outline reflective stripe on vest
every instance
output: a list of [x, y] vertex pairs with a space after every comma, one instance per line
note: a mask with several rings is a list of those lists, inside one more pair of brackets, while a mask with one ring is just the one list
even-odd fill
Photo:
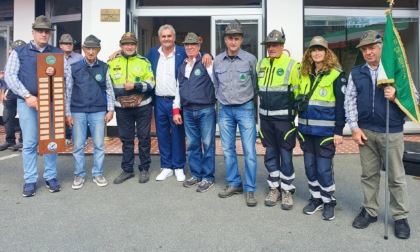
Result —
[[311, 105], [317, 106], [328, 107], [332, 108], [335, 107], [335, 101], [330, 102], [324, 101], [310, 100], [308, 104]]
[[[289, 110], [285, 109], [287, 110], [280, 110], [270, 111], [260, 108], [259, 109], [259, 113], [266, 116], [284, 116], [288, 115], [289, 111]], [[293, 114], [295, 113], [293, 109], [291, 112]]]
[[298, 121], [300, 124], [312, 126], [319, 126], [334, 127], [335, 125], [335, 121], [320, 120], [316, 120], [310, 119], [299, 118]]

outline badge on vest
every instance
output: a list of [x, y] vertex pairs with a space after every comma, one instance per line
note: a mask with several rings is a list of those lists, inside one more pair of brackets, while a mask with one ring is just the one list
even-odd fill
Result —
[[97, 81], [102, 81], [103, 78], [101, 74], [97, 74], [96, 73], [95, 78]]
[[115, 73], [114, 75], [114, 79], [118, 79], [121, 78], [121, 74], [119, 73]]
[[320, 96], [325, 97], [327, 94], [327, 90], [323, 88], [321, 90], [320, 88], [319, 94]]
[[135, 82], [137, 83], [141, 82], [141, 77], [135, 77]]
[[277, 70], [277, 74], [278, 76], [282, 76], [284, 73], [284, 69], [281, 68]]
[[239, 78], [241, 82], [242, 81], [245, 81], [247, 76], [246, 74], [240, 74]]
[[202, 74], [200, 73], [202, 73], [200, 69], [196, 69], [194, 72], [195, 76], [198, 76]]

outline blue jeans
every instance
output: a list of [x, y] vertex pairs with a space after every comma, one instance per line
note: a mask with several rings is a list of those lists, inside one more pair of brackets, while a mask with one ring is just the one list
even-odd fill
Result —
[[184, 124], [188, 144], [187, 153], [190, 169], [194, 178], [201, 180], [206, 180], [214, 183], [215, 161], [215, 108], [211, 107], [198, 110], [183, 110]]
[[236, 128], [239, 127], [244, 155], [245, 161], [245, 174], [246, 182], [244, 187], [245, 191], [256, 192], [256, 186], [257, 161], [256, 148], [256, 124], [254, 114], [254, 102], [250, 101], [242, 105], [236, 106], [226, 106], [220, 103], [218, 117], [220, 134], [224, 156], [224, 160], [226, 167], [226, 174], [227, 180], [230, 186], [240, 186], [242, 183], [241, 176], [238, 169], [238, 165], [236, 149]]
[[[24, 100], [18, 98], [17, 103], [17, 109], [19, 116], [19, 121], [22, 132], [24, 136], [23, 142], [22, 157], [23, 161], [24, 177], [25, 183], [36, 183], [38, 178], [38, 161], [37, 157], [38, 155], [37, 151], [38, 143], [38, 112], [33, 108], [29, 108]], [[43, 154], [44, 164], [44, 176], [45, 180], [50, 180], [57, 177], [56, 163], [58, 155], [56, 152], [52, 154]]]
[[79, 176], [84, 177], [86, 174], [84, 166], [85, 165], [84, 150], [84, 145], [86, 140], [87, 132], [87, 128], [88, 124], [91, 134], [94, 147], [94, 162], [92, 170], [92, 176], [94, 177], [100, 175], [104, 172], [102, 168], [104, 159], [104, 140], [105, 120], [106, 111], [101, 112], [87, 113], [72, 113], [73, 121], [74, 121], [73, 128], [73, 132], [74, 146], [73, 153], [75, 168], [74, 176]]

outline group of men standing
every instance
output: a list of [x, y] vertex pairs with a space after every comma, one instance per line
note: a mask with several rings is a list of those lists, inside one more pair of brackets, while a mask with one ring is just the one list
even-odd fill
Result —
[[[253, 55], [240, 48], [245, 34], [240, 23], [227, 25], [224, 35], [226, 50], [212, 59], [211, 55], [200, 52], [202, 38], [194, 33], [188, 33], [183, 42], [184, 47], [175, 45], [175, 29], [170, 25], [163, 25], [158, 32], [161, 46], [155, 47], [144, 57], [136, 53], [138, 42], [136, 36], [129, 32], [124, 34], [120, 41], [121, 53], [107, 64], [96, 58], [101, 48], [99, 39], [91, 34], [83, 42], [84, 59], [68, 55], [65, 68], [66, 84], [66, 123], [73, 130], [75, 171], [72, 189], [82, 188], [86, 176], [83, 150], [87, 127], [91, 130], [94, 147], [93, 181], [99, 186], [107, 186], [107, 181], [103, 175], [104, 147], [104, 129], [116, 112], [119, 136], [123, 144], [122, 173], [113, 181], [116, 185], [134, 177], [134, 139], [136, 134], [139, 140], [139, 183], [145, 183], [149, 180], [150, 156], [150, 126], [154, 104], [157, 136], [161, 158], [160, 162], [161, 172], [155, 179], [160, 182], [173, 175], [187, 187], [198, 185], [197, 192], [206, 192], [214, 185], [215, 153], [216, 101], [219, 106], [218, 121], [228, 185], [217, 194], [223, 199], [246, 191], [246, 206], [256, 206], [259, 201], [255, 198], [257, 169], [256, 142], [255, 97], [259, 95], [260, 136], [266, 151], [264, 162], [268, 172], [267, 182], [270, 188], [265, 204], [272, 207], [281, 198], [281, 209], [288, 210], [293, 208], [294, 181], [295, 176], [292, 159], [297, 134], [294, 122], [296, 114], [295, 99], [299, 95], [300, 73], [300, 63], [284, 54], [285, 33], [274, 29], [261, 44], [266, 46], [268, 56], [259, 62]], [[387, 99], [391, 101], [395, 100], [395, 88], [375, 89], [375, 73], [382, 42], [376, 34], [366, 33], [361, 39], [360, 47], [367, 64], [353, 68], [349, 81], [350, 91], [341, 90], [350, 97], [346, 104], [346, 111], [354, 139], [361, 147], [362, 177], [365, 199], [361, 212], [353, 224], [356, 228], [364, 228], [377, 219], [377, 193], [380, 162], [384, 155], [381, 140], [384, 134], [384, 122], [371, 119], [377, 114], [382, 115], [379, 106]], [[38, 109], [36, 74], [36, 53], [63, 52], [48, 44], [52, 23], [44, 16], [39, 16], [32, 25], [33, 40], [26, 45], [15, 48], [8, 60], [5, 79], [11, 90], [18, 96], [17, 104], [23, 136], [24, 196], [35, 196], [37, 179]], [[409, 238], [407, 191], [401, 159], [403, 113], [394, 104], [391, 108], [393, 119], [391, 126], [392, 144], [397, 141], [391, 150], [391, 178], [391, 209], [396, 225], [396, 237]], [[44, 155], [44, 177], [50, 192], [60, 191], [61, 187], [57, 179], [56, 167], [57, 153]], [[245, 182], [241, 179], [236, 152], [237, 127], [240, 133], [245, 162]], [[184, 170], [187, 155], [192, 177], [186, 180]], [[55, 68], [49, 67], [44, 71], [50, 76], [55, 75]], [[185, 136], [189, 144], [186, 150]]]

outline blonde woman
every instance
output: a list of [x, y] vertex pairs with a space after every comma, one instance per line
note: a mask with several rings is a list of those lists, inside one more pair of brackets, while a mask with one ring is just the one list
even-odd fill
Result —
[[347, 81], [335, 54], [328, 47], [328, 43], [322, 36], [315, 36], [311, 41], [309, 47], [305, 52], [302, 62], [301, 73], [301, 80], [299, 94], [297, 100], [297, 106], [299, 119], [298, 132], [298, 137], [301, 148], [304, 153], [304, 158], [305, 170], [311, 195], [308, 205], [304, 207], [303, 212], [310, 215], [323, 208], [323, 220], [333, 220], [335, 217], [335, 212], [336, 200], [334, 196], [335, 188], [333, 169], [333, 158], [335, 154], [335, 147], [343, 142], [342, 134], [345, 123], [344, 100], [344, 94], [346, 82]]

